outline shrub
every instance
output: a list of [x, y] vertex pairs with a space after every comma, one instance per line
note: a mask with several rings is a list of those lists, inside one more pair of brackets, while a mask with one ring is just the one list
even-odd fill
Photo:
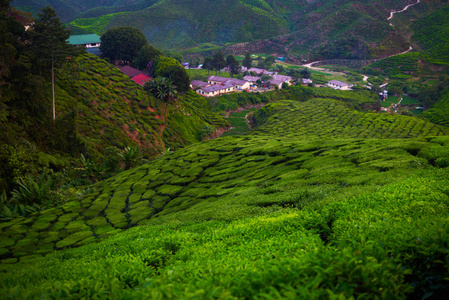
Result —
[[21, 179], [17, 182], [20, 188], [14, 190], [12, 193], [13, 200], [17, 201], [21, 204], [25, 204], [30, 205], [37, 204], [39, 205], [50, 201], [52, 197], [56, 183], [56, 180], [52, 178], [44, 173], [42, 173], [40, 177], [36, 179], [31, 175], [28, 175], [27, 179]]

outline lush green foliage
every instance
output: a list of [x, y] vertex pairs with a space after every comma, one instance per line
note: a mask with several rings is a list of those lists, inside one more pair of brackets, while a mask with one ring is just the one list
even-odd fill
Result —
[[444, 65], [449, 65], [449, 6], [446, 5], [445, 7], [415, 22], [412, 26], [415, 34], [411, 37], [415, 40], [425, 49], [424, 54], [428, 61], [435, 64]]
[[44, 173], [42, 173], [40, 177], [35, 179], [32, 175], [29, 175], [27, 179], [20, 178], [17, 185], [19, 185], [18, 189], [12, 192], [12, 199], [22, 204], [27, 205], [31, 205], [35, 203], [39, 205], [44, 203], [50, 200], [52, 190], [54, 189], [56, 182], [54, 179]]
[[101, 41], [100, 50], [104, 56], [109, 58], [112, 60], [121, 60], [130, 62], [133, 61], [137, 54], [141, 49], [147, 42], [145, 37], [139, 29], [132, 27], [125, 26], [121, 27], [110, 29], [104, 33], [101, 37]]
[[431, 108], [425, 111], [421, 116], [426, 119], [436, 124], [445, 125], [445, 126], [449, 126], [449, 90], [447, 90], [438, 101], [435, 105]]
[[[17, 206], [0, 211], [0, 296], [15, 299], [59, 298], [182, 299], [190, 298], [257, 299], [333, 299], [368, 298], [391, 299], [444, 297], [449, 286], [449, 218], [449, 131], [446, 127], [413, 117], [365, 112], [380, 104], [369, 92], [306, 88], [297, 86], [262, 94], [244, 92], [206, 99], [190, 91], [174, 102], [160, 102], [100, 58], [84, 55], [71, 60], [71, 67], [58, 72], [57, 93], [63, 95], [59, 114], [72, 113], [70, 135], [83, 148], [82, 164], [94, 172], [101, 171], [94, 154], [101, 153], [110, 158], [104, 166], [111, 169], [117, 168], [119, 155], [130, 168], [140, 157], [137, 145], [145, 154], [162, 155], [144, 164], [94, 184], [78, 195], [66, 195], [61, 205], [48, 209]], [[10, 178], [24, 176], [28, 162], [51, 166], [62, 164], [56, 155], [28, 155], [27, 150], [41, 144], [20, 142], [17, 149], [8, 144], [0, 149], [0, 162], [7, 167]], [[230, 125], [218, 112], [250, 104], [264, 104], [275, 100], [253, 113], [251, 130], [246, 134], [196, 143], [218, 128]], [[244, 1], [245, 8], [275, 15], [274, 11], [287, 13], [298, 1], [268, 2]], [[16, 106], [2, 101], [8, 112], [0, 120], [7, 128], [0, 137], [11, 142], [19, 109], [28, 106]], [[239, 112], [230, 121], [242, 126], [244, 112]], [[336, 4], [319, 2], [323, 14]], [[411, 83], [405, 87], [414, 93], [418, 89]], [[175, 13], [178, 6], [170, 1], [170, 9]], [[9, 99], [23, 99], [6, 93]], [[351, 6], [340, 5], [351, 12]]]
[[163, 55], [161, 51], [150, 45], [144, 45], [139, 51], [136, 56], [133, 62], [133, 63], [137, 68], [142, 70], [148, 67], [149, 63], [158, 58], [158, 57]]
[[[449, 157], [447, 137], [435, 138], [370, 140], [370, 139], [311, 141], [298, 130], [263, 134], [265, 127], [248, 136], [222, 138], [191, 146], [97, 184], [93, 193], [63, 206], [10, 222], [1, 224], [2, 234], [3, 275], [2, 294], [20, 298], [40, 296], [44, 291], [49, 294], [76, 297], [99, 294], [106, 291], [115, 297], [157, 297], [163, 293], [169, 298], [207, 297], [213, 293], [218, 297], [250, 298], [265, 295], [277, 298], [292, 295], [300, 297], [355, 296], [403, 297], [412, 291], [417, 295], [436, 292], [443, 285], [447, 270], [442, 262], [447, 256], [448, 231], [447, 226], [448, 203], [446, 170], [439, 170], [431, 165], [446, 167]], [[152, 224], [124, 231], [137, 224]], [[71, 246], [78, 249], [50, 252]], [[93, 241], [114, 235], [96, 245]], [[430, 285], [426, 278], [433, 278]]]

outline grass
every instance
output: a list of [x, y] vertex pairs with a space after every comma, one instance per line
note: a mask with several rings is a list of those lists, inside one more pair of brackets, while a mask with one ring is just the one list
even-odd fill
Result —
[[408, 96], [402, 96], [403, 100], [402, 99], [401, 105], [409, 105], [417, 104], [421, 103], [417, 100]]
[[[122, 298], [332, 298], [367, 297], [390, 298], [421, 297], [426, 294], [443, 295], [446, 286], [449, 231], [448, 225], [449, 205], [447, 169], [449, 165], [449, 129], [415, 117], [374, 114], [349, 108], [373, 100], [363, 92], [341, 92], [297, 87], [272, 94], [290, 99], [271, 103], [254, 112], [255, 128], [247, 133], [193, 144], [155, 159], [149, 163], [122, 173], [96, 184], [94, 192], [79, 199], [73, 199], [61, 207], [35, 213], [28, 217], [0, 223], [1, 238], [0, 245], [0, 293], [6, 297], [19, 299], [48, 297], [77, 298], [107, 297]], [[231, 116], [241, 125], [244, 111]]]
[[449, 126], [449, 90], [446, 90], [446, 91], [438, 101], [438, 102], [434, 104], [431, 108], [425, 111], [422, 115], [423, 118], [437, 124], [446, 125], [444, 126]]
[[227, 72], [220, 72], [222, 71], [217, 72], [217, 75], [215, 73], [215, 71], [208, 71], [204, 69], [187, 69], [187, 72], [190, 78], [190, 80], [199, 80], [207, 82], [207, 78], [210, 76], [217, 76], [225, 77], [230, 77], [230, 74]]

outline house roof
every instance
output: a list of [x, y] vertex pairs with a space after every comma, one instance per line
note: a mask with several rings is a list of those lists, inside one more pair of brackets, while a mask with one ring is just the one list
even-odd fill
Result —
[[346, 83], [336, 80], [332, 80], [328, 82], [328, 84], [332, 84], [338, 86], [344, 87], [345, 86], [350, 86], [350, 84]]
[[123, 66], [118, 66], [118, 67], [123, 73], [127, 75], [131, 78], [145, 73], [137, 69], [131, 67], [127, 65]]
[[256, 76], [252, 76], [246, 75], [248, 76], [244, 76], [244, 80], [252, 82], [255, 82], [261, 78]]
[[95, 43], [101, 43], [100, 36], [99, 36], [96, 34], [86, 34], [84, 35], [71, 35], [68, 41], [69, 44], [78, 45], [90, 44]]
[[198, 87], [204, 87], [209, 85], [209, 83], [198, 80], [192, 80], [191, 83], [192, 88], [194, 89]]
[[205, 93], [209, 93], [225, 89], [230, 88], [234, 86], [234, 84], [229, 80], [227, 82], [215, 85], [212, 85], [201, 88]]
[[211, 76], [207, 79], [210, 81], [215, 81], [224, 83], [225, 82], [230, 82], [234, 85], [243, 85], [248, 82], [247, 81], [238, 79], [229, 78], [218, 76]]
[[136, 76], [130, 79], [134, 81], [138, 84], [141, 85], [143, 85], [145, 81], [149, 80], [151, 77], [144, 74], [141, 74]]
[[269, 80], [269, 83], [272, 84], [280, 85], [281, 84], [284, 82], [285, 82], [285, 81], [277, 79], [273, 79]]
[[284, 75], [277, 75], [273, 77], [273, 79], [280, 80], [284, 82], [286, 82], [292, 80], [292, 77]]
[[264, 74], [268, 71], [267, 70], [259, 68], [255, 68], [253, 67], [249, 69], [248, 72], [254, 72], [258, 74]]

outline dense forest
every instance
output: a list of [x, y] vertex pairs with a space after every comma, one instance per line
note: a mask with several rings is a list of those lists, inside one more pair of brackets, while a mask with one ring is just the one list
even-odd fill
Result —
[[[0, 1], [0, 298], [23, 299], [285, 299], [445, 299], [449, 289], [449, 104], [447, 39], [441, 38], [448, 30], [447, 8], [439, 1], [427, 2], [421, 11], [413, 9], [393, 22], [401, 29], [412, 17], [414, 51], [381, 59], [356, 68], [339, 65], [325, 65], [315, 70], [276, 61], [272, 52], [235, 56], [219, 47], [205, 53], [205, 69], [185, 70], [181, 54], [159, 49], [148, 37], [148, 31], [128, 26], [102, 27], [102, 58], [68, 44], [70, 29], [62, 22], [56, 10], [63, 9], [62, 20], [119, 13], [123, 17], [164, 12], [186, 13], [185, 4], [204, 4], [187, 1], [101, 1], [101, 8], [96, 1]], [[346, 21], [348, 26], [340, 27], [341, 40], [316, 47], [316, 55], [335, 60], [358, 61], [374, 53], [368, 37], [345, 36], [346, 28], [376, 24], [387, 12], [415, 1], [386, 1], [347, 2], [341, 1], [242, 1], [234, 2], [265, 17], [290, 33], [297, 30], [314, 15], [330, 28]], [[206, 79], [211, 71], [226, 77], [242, 78], [241, 65], [265, 67], [293, 77], [297, 83], [261, 93], [244, 91], [205, 99], [190, 88], [190, 79]], [[152, 78], [139, 86], [120, 70], [124, 63], [146, 72]], [[321, 86], [333, 78], [353, 83], [352, 90], [341, 91]], [[387, 90], [389, 97], [381, 101], [378, 93]], [[20, 5], [26, 12], [10, 7], [10, 3]], [[249, 24], [258, 18], [256, 14], [247, 17]], [[314, 81], [301, 85], [302, 77]], [[145, 8], [158, 3], [154, 11]], [[364, 12], [361, 20], [354, 12]], [[108, 22], [121, 19], [113, 15]]]

